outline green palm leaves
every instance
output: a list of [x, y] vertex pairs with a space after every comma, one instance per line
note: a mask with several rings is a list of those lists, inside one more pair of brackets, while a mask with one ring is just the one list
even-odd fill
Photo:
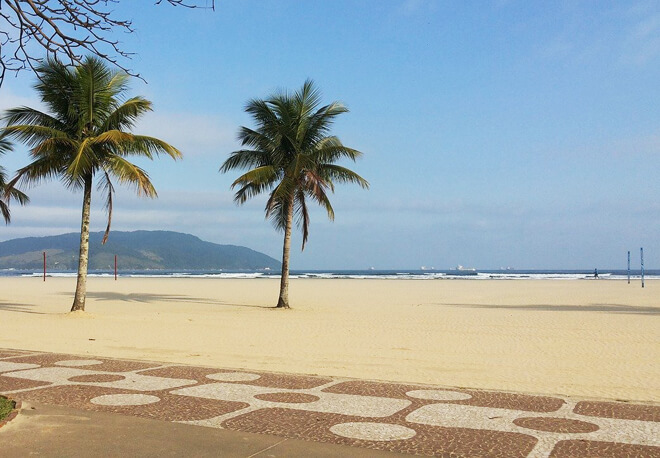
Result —
[[3, 117], [6, 126], [2, 131], [4, 136], [23, 143], [30, 147], [32, 162], [18, 171], [16, 176], [9, 184], [10, 188], [20, 182], [28, 186], [37, 184], [46, 179], [58, 179], [67, 187], [74, 190], [84, 189], [85, 181], [99, 175], [99, 187], [107, 192], [107, 202], [111, 202], [114, 189], [110, 180], [114, 178], [121, 184], [133, 186], [139, 195], [157, 197], [156, 192], [145, 171], [127, 160], [127, 156], [141, 156], [151, 159], [162, 152], [177, 160], [182, 155], [177, 149], [161, 140], [128, 132], [142, 115], [152, 110], [151, 102], [140, 97], [121, 100], [127, 88], [128, 75], [112, 71], [99, 59], [89, 57], [79, 66], [72, 68], [50, 59], [36, 70], [40, 81], [34, 86], [50, 113], [46, 113], [27, 107], [19, 107], [7, 111]]
[[335, 118], [348, 110], [339, 101], [320, 107], [320, 93], [311, 80], [307, 80], [301, 89], [291, 94], [286, 92], [276, 94], [266, 100], [254, 99], [248, 102], [245, 111], [251, 115], [257, 126], [254, 130], [243, 126], [238, 133], [244, 149], [233, 152], [220, 168], [221, 173], [236, 169], [251, 169], [233, 181], [232, 188], [236, 188], [235, 201], [240, 204], [257, 195], [270, 192], [266, 207], [266, 215], [278, 230], [283, 230], [285, 234], [283, 258], [282, 283], [278, 307], [288, 307], [288, 297], [284, 297], [282, 290], [288, 290], [288, 265], [291, 224], [294, 218], [303, 233], [303, 250], [309, 234], [309, 215], [307, 203], [309, 199], [324, 207], [330, 219], [334, 219], [334, 211], [328, 196], [328, 192], [333, 192], [335, 183], [353, 183], [368, 189], [368, 182], [354, 172], [335, 163], [343, 159], [355, 160], [363, 154], [346, 146], [336, 137], [329, 134]]
[[368, 189], [368, 182], [354, 172], [333, 163], [345, 158], [355, 161], [362, 153], [354, 149], [344, 146], [338, 138], [328, 134], [334, 120], [339, 114], [347, 112], [347, 108], [337, 102], [318, 108], [320, 101], [320, 93], [311, 80], [307, 80], [301, 89], [293, 94], [279, 93], [266, 100], [255, 99], [250, 101], [245, 109], [254, 119], [258, 127], [254, 130], [246, 127], [240, 128], [239, 137], [245, 149], [232, 152], [219, 171], [226, 172], [235, 169], [251, 169], [236, 179], [231, 188], [238, 188], [234, 200], [240, 204], [261, 193], [271, 192], [266, 207], [266, 214], [278, 229], [284, 229], [288, 215], [285, 207], [292, 200], [296, 219], [303, 232], [303, 249], [307, 240], [309, 221], [307, 198], [312, 199], [326, 209], [330, 219], [334, 219], [334, 211], [328, 197], [328, 191], [333, 192], [335, 183], [354, 183]]
[[94, 179], [98, 177], [98, 188], [105, 192], [108, 221], [104, 242], [109, 234], [114, 190], [113, 180], [123, 185], [133, 187], [140, 196], [156, 197], [157, 193], [146, 171], [129, 161], [130, 156], [153, 158], [161, 153], [176, 159], [181, 157], [180, 151], [162, 140], [129, 132], [137, 120], [144, 114], [152, 110], [152, 103], [142, 97], [124, 98], [129, 77], [124, 73], [112, 71], [98, 58], [88, 57], [79, 65], [73, 68], [50, 59], [36, 69], [39, 80], [35, 87], [48, 111], [44, 112], [27, 107], [20, 107], [9, 110], [3, 116], [5, 127], [0, 130], [0, 138], [22, 142], [30, 148], [31, 163], [17, 171], [16, 175], [6, 186], [10, 194], [18, 183], [30, 186], [49, 179], [58, 179], [69, 189], [83, 191], [83, 204], [78, 282], [73, 310], [84, 309], [91, 193]]
[[[28, 204], [29, 198], [23, 193], [17, 189], [9, 188], [6, 181], [6, 176], [4, 167], [0, 166], [0, 213], [7, 224], [10, 222], [11, 216], [9, 205], [10, 200], [14, 199], [22, 205]], [[5, 138], [0, 137], [0, 156], [13, 149], [10, 142]]]

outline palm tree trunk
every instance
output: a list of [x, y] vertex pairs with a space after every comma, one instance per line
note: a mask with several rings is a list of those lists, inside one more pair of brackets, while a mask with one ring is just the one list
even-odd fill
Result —
[[85, 177], [84, 184], [84, 190], [80, 241], [79, 258], [76, 289], [73, 303], [71, 311], [84, 311], [86, 295], [86, 285], [88, 268], [89, 252], [89, 230], [92, 184], [92, 177], [91, 174]]
[[285, 229], [283, 248], [282, 270], [281, 275], [280, 290], [278, 302], [276, 308], [284, 308], [288, 309], [290, 308], [288, 296], [289, 276], [289, 264], [291, 240], [294, 199], [292, 195], [288, 204], [287, 213], [287, 219]]

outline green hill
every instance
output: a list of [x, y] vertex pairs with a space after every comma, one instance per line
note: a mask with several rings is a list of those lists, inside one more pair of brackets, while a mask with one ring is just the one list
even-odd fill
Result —
[[[105, 245], [101, 244], [103, 232], [90, 233], [90, 270], [106, 270], [114, 268], [114, 256], [118, 255], [118, 269], [129, 270], [160, 269], [165, 270], [254, 270], [267, 268], [276, 269], [281, 267], [280, 262], [268, 256], [245, 247], [232, 245], [221, 245], [203, 241], [192, 235], [168, 231], [141, 231], [127, 232], [113, 231]], [[0, 269], [41, 269], [43, 265], [42, 252], [47, 252], [48, 270], [76, 270], [79, 245], [79, 233], [69, 233], [55, 236], [23, 238], [0, 242]]]

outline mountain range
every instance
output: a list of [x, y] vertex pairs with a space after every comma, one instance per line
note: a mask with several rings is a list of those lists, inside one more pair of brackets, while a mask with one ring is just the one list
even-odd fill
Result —
[[[118, 260], [118, 269], [123, 270], [244, 270], [279, 269], [281, 264], [278, 260], [243, 246], [217, 244], [204, 241], [193, 235], [168, 231], [136, 231], [130, 232], [112, 231], [106, 245], [101, 244], [103, 232], [90, 233], [89, 254], [89, 270], [112, 270], [114, 266], [114, 255]], [[43, 265], [43, 252], [47, 253], [47, 270], [65, 271], [77, 269], [80, 233], [68, 233], [62, 235], [13, 239], [0, 243], [0, 269], [41, 269]]]

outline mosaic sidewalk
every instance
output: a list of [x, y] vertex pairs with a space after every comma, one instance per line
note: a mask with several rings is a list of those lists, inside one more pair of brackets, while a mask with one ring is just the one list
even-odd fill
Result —
[[561, 398], [499, 392], [341, 379], [336, 378], [241, 371], [146, 362], [0, 349], [0, 392], [17, 399], [90, 410], [103, 411], [203, 426], [421, 455], [461, 457], [600, 457], [660, 457], [660, 406]]

